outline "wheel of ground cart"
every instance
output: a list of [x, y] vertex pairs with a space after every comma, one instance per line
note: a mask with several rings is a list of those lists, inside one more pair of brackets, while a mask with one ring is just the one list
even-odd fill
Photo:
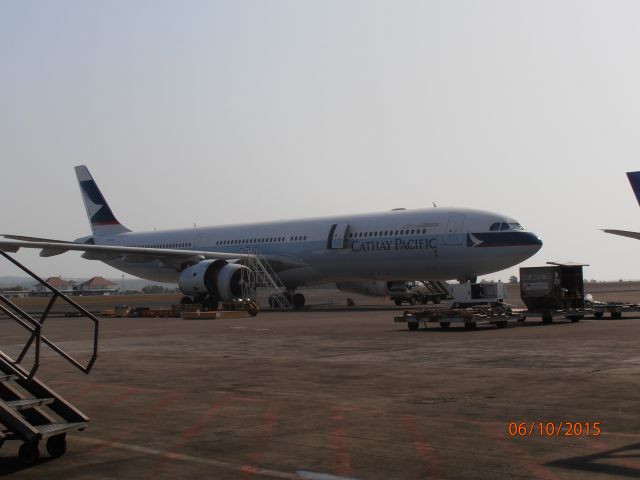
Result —
[[66, 434], [61, 434], [49, 438], [46, 443], [46, 449], [50, 456], [54, 458], [58, 458], [65, 454], [66, 450]]
[[299, 309], [303, 308], [305, 304], [305, 296], [301, 293], [297, 293], [293, 295], [292, 300], [292, 301], [294, 308]]
[[566, 317], [573, 323], [579, 322], [583, 317], [583, 315], [574, 315]]
[[622, 313], [620, 312], [612, 312], [611, 315], [611, 319], [621, 319], [622, 317]]
[[600, 311], [598, 312], [594, 312], [594, 318], [599, 319], [603, 317], [604, 316], [604, 312], [600, 312]]
[[395, 298], [397, 299], [394, 299], [394, 302], [396, 306], [401, 306], [402, 302], [402, 301], [403, 300]]
[[22, 464], [26, 466], [32, 466], [38, 461], [39, 457], [39, 451], [37, 442], [30, 443], [25, 443], [20, 447], [19, 452], [19, 458]]
[[417, 322], [409, 322], [407, 323], [409, 330], [414, 331], [418, 330], [419, 326], [419, 323]]
[[416, 301], [415, 297], [410, 297], [408, 301], [410, 305], [415, 305], [416, 303]]
[[465, 329], [470, 330], [474, 330], [478, 327], [477, 326], [476, 322], [466, 322], [465, 325]]
[[543, 313], [542, 318], [542, 322], [546, 324], [549, 324], [553, 322], [553, 317], [551, 313]]
[[435, 295], [432, 299], [433, 303], [436, 304], [440, 304], [441, 302], [441, 297], [439, 295]]
[[448, 329], [450, 326], [450, 322], [440, 322], [440, 327], [443, 329]]
[[505, 328], [507, 325], [507, 321], [505, 320], [501, 321], [497, 321], [496, 323], [496, 327], [499, 328]]

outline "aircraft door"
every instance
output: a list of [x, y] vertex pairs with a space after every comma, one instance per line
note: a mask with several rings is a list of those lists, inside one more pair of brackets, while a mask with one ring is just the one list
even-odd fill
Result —
[[451, 215], [449, 218], [444, 243], [447, 245], [459, 245], [463, 243], [462, 227], [465, 217], [464, 215]]
[[327, 249], [342, 249], [346, 247], [347, 239], [347, 232], [349, 227], [349, 223], [336, 223], [331, 226], [328, 236], [327, 241]]

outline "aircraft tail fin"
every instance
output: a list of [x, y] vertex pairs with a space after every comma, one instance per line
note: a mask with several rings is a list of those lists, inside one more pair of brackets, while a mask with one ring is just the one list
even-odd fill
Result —
[[82, 165], [74, 167], [75, 169], [83, 200], [93, 234], [99, 236], [117, 234], [131, 231], [123, 226], [115, 217], [86, 166]]
[[630, 184], [632, 188], [639, 205], [640, 205], [640, 171], [633, 172], [627, 172], [627, 176]]

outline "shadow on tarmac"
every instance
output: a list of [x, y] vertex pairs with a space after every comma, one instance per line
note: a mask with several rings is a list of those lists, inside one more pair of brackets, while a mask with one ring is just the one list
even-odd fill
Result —
[[[604, 474], [632, 478], [640, 478], [640, 442], [605, 451], [590, 455], [567, 458], [546, 463], [546, 466]], [[616, 462], [615, 464], [608, 462]]]

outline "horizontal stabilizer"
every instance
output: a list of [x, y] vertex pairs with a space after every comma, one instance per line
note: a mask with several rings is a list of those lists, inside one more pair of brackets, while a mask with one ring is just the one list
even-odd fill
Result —
[[640, 240], [640, 232], [636, 232], [620, 230], [610, 229], [604, 229], [602, 230], [606, 233], [622, 236], [636, 239]]

